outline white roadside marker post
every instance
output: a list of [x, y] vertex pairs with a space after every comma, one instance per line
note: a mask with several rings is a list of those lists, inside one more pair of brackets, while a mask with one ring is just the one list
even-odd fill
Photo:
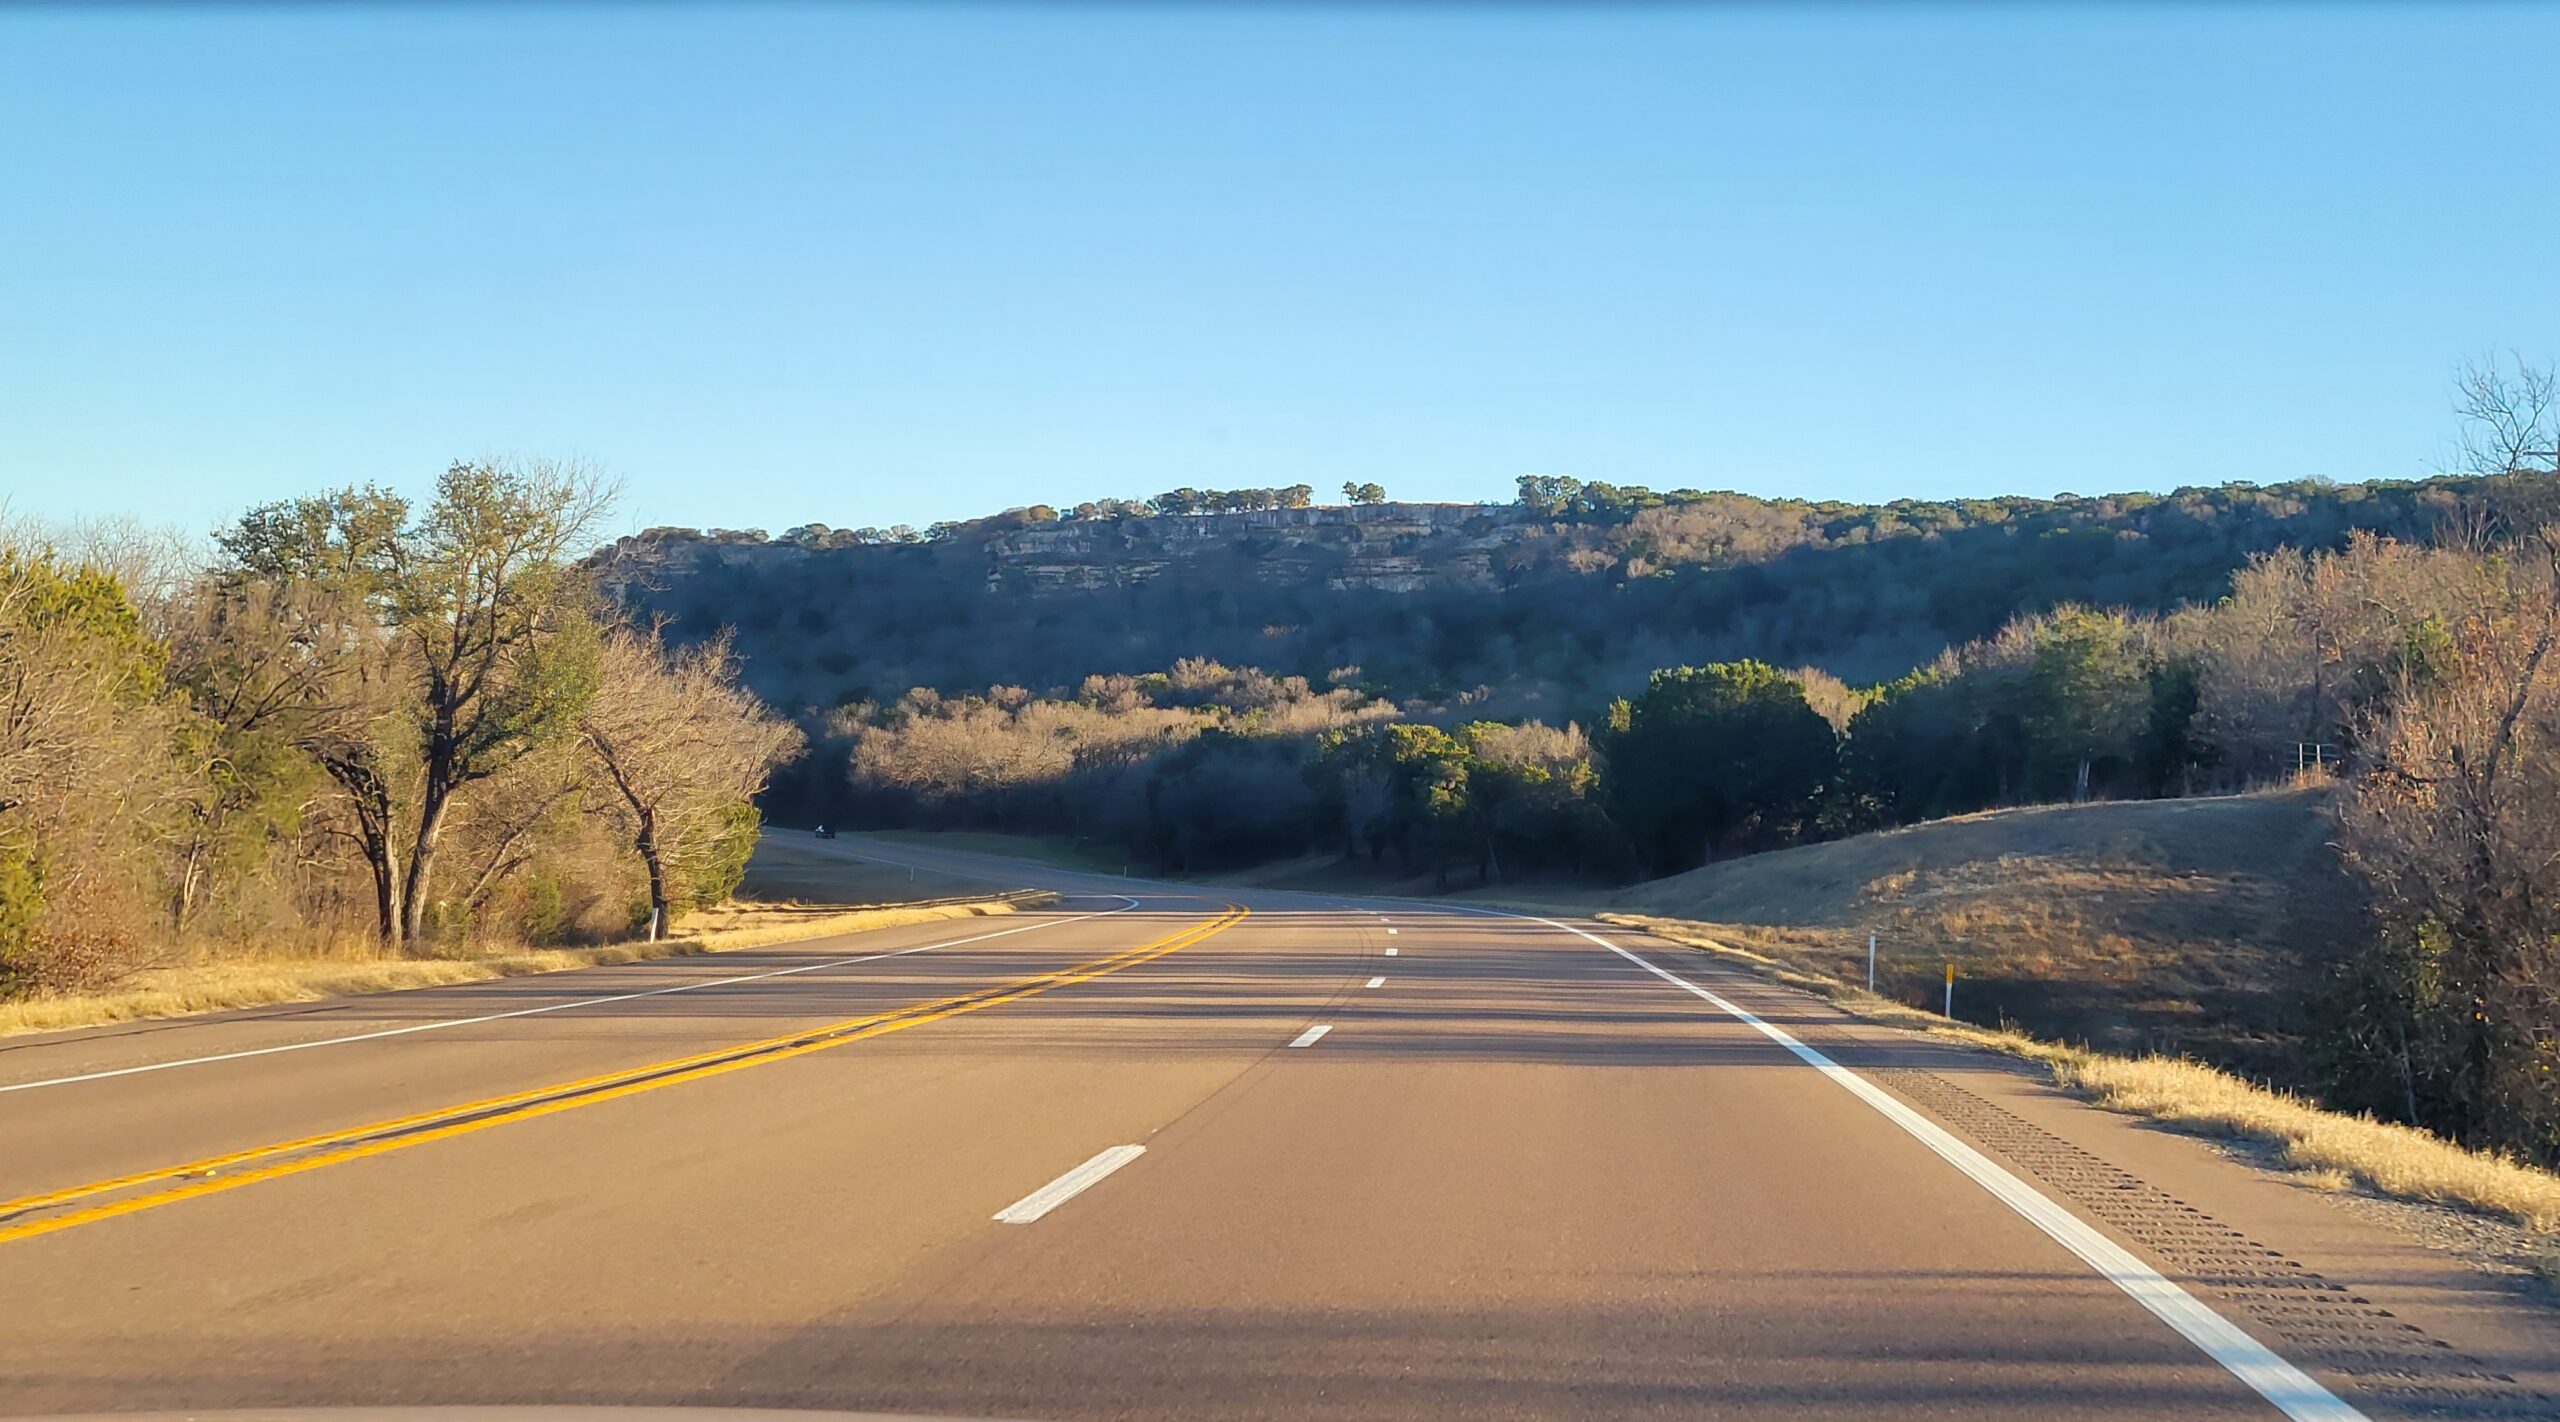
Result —
[[1876, 968], [1876, 935], [1870, 932], [1868, 945], [1866, 989], [1871, 996], [1875, 990]]
[[1951, 961], [1946, 965], [1945, 978], [1945, 997], [1942, 1015], [1952, 1019], [1952, 991], [1956, 976], [1955, 965]]

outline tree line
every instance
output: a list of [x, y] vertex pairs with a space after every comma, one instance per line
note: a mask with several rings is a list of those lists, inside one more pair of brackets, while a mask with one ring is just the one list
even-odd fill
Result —
[[[630, 539], [604, 560], [606, 575], [684, 639], [732, 627], [745, 672], [760, 695], [810, 724], [839, 704], [891, 701], [915, 685], [963, 696], [997, 684], [1068, 688], [1093, 671], [1135, 673], [1196, 656], [1322, 683], [1334, 667], [1359, 666], [1361, 689], [1386, 698], [1495, 716], [1560, 721], [1641, 691], [1654, 668], [1756, 658], [1779, 666], [1813, 665], [1860, 684], [1887, 681], [2010, 622], [2067, 603], [2160, 615], [2222, 596], [2251, 557], [2284, 548], [2337, 549], [2359, 532], [2424, 545], [2449, 527], [2537, 527], [2550, 504], [2548, 478], [2466, 474], [2378, 485], [2229, 486], [2156, 495], [1835, 505], [1712, 494], [1609, 517], [1542, 517], [1516, 505], [1489, 506], [1430, 530], [1368, 543], [1322, 522], [1179, 539], [1163, 518], [1021, 526], [1017, 539], [964, 537], [887, 547], [809, 547], [790, 556], [726, 556], [718, 545]], [[1362, 580], [1366, 558], [1422, 572], [1421, 586], [1373, 587]], [[1072, 541], [1077, 581], [1040, 582], [1052, 541]]]
[[371, 486], [260, 505], [221, 533], [208, 557], [128, 538], [0, 533], [0, 995], [93, 986], [172, 955], [365, 934], [396, 953], [429, 953], [480, 940], [559, 942], [613, 938], [730, 892], [756, 836], [755, 796], [803, 737], [742, 687], [725, 640], [670, 648], [655, 625], [602, 602], [580, 559], [609, 503], [609, 488], [576, 467], [455, 464], [423, 505]]
[[[838, 528], [815, 522], [787, 529], [777, 540], [761, 529], [695, 529], [667, 525], [649, 529], [634, 537], [641, 542], [695, 541], [740, 544], [782, 543], [814, 549], [915, 545], [990, 535], [1012, 529], [1064, 523], [1086, 523], [1163, 516], [1174, 517], [1313, 507], [1315, 490], [1310, 484], [1206, 490], [1185, 485], [1145, 499], [1106, 498], [1062, 506], [1043, 503], [1020, 506], [979, 518], [935, 521], [920, 529], [908, 524]], [[1377, 484], [1345, 484], [1346, 501], [1355, 504], [1383, 504], [1386, 491]]]

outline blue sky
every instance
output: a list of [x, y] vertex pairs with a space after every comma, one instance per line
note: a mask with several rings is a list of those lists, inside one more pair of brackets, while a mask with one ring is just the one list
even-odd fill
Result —
[[458, 455], [581, 456], [626, 482], [620, 523], [739, 527], [908, 522], [1176, 486], [1379, 480], [1401, 498], [1503, 498], [1518, 473], [1858, 499], [2172, 487], [2237, 479], [2411, 477], [2441, 462], [2454, 431], [2447, 384], [2459, 362], [2492, 347], [2560, 355], [2559, 7], [1398, 8], [656, 6], [0, 10], [0, 498], [15, 515], [127, 514], [207, 528], [253, 501], [355, 480], [418, 488]]

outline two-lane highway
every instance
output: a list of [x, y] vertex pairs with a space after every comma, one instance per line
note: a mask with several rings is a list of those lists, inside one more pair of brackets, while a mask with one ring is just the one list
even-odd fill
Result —
[[[2067, 1102], [1994, 1061], [1850, 1022], [1822, 1005], [1587, 924], [1393, 903], [1141, 883], [1003, 863], [1000, 875], [1070, 894], [1056, 909], [744, 953], [0, 1047], [0, 1194], [0, 1266], [0, 1408], [14, 1413], [276, 1405], [573, 1402], [820, 1407], [1004, 1417], [2379, 1417], [2451, 1401], [2480, 1417], [2543, 1415], [2560, 1337], [2532, 1307], [2460, 1287], [2460, 1271], [2255, 1170]], [[2203, 1220], [2292, 1269], [2257, 1291], [2192, 1253]], [[968, 873], [976, 857], [847, 840], [841, 851]], [[2362, 1302], [2303, 1326], [2338, 1270]]]

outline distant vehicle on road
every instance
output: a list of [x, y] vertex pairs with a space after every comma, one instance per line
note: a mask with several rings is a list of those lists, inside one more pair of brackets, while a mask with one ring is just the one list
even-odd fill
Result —
[[814, 836], [819, 839], [832, 839], [836, 837], [835, 832], [832, 828], [824, 824], [820, 824], [814, 828]]

